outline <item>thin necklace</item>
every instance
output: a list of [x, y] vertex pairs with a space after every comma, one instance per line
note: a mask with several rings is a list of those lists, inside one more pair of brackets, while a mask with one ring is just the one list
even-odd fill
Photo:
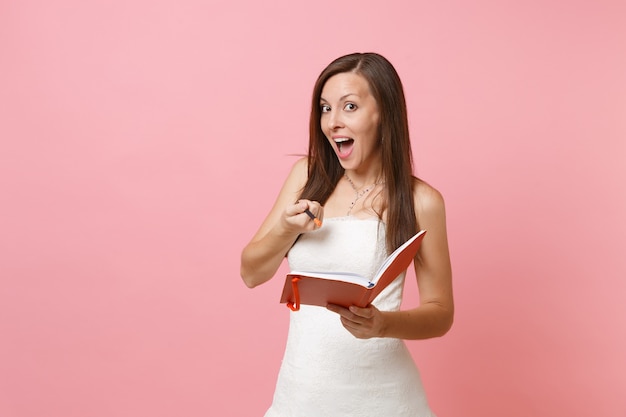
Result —
[[384, 181], [378, 181], [375, 183], [368, 186], [360, 191], [355, 185], [354, 183], [346, 173], [343, 174], [355, 192], [355, 198], [351, 203], [347, 212], [347, 216], [349, 216], [357, 201], [374, 188], [378, 185]]

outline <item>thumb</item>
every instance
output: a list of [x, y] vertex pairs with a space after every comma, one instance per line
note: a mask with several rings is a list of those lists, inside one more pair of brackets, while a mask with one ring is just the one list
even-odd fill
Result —
[[288, 215], [296, 215], [302, 213], [308, 206], [306, 200], [298, 200], [295, 204], [288, 206], [286, 211]]

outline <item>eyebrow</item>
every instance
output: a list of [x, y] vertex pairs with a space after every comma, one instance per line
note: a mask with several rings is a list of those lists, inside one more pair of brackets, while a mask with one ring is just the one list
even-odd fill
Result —
[[[358, 94], [354, 93], [349, 93], [340, 97], [339, 101], [343, 101], [344, 100], [350, 96], [355, 95], [353, 96], [360, 97]], [[320, 97], [320, 101], [328, 102], [327, 100], [322, 97]]]

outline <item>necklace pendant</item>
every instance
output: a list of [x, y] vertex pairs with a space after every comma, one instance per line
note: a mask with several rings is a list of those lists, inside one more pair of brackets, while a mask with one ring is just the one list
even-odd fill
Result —
[[366, 188], [360, 191], [358, 189], [350, 178], [347, 174], [348, 173], [344, 173], [344, 175], [346, 179], [349, 183], [355, 193], [355, 197], [353, 201], [352, 201], [348, 210], [347, 215], [349, 216], [357, 201], [360, 199], [371, 190], [375, 187], [382, 182], [378, 182], [369, 186]]

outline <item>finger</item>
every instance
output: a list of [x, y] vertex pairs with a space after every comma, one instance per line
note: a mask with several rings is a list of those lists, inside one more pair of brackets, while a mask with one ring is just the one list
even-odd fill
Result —
[[322, 226], [322, 223], [320, 219], [307, 208], [307, 209], [304, 210], [304, 213], [307, 214], [307, 215], [317, 228]]
[[304, 199], [296, 201], [292, 206], [287, 207], [286, 214], [289, 217], [298, 217], [303, 224], [309, 224], [314, 228], [318, 228], [322, 226], [322, 211], [319, 203]]
[[286, 210], [285, 211], [288, 216], [294, 216], [300, 214], [304, 212], [304, 210], [308, 208], [308, 200], [300, 200], [295, 203], [291, 205], [287, 206]]
[[342, 306], [334, 304], [329, 304], [325, 307], [329, 310], [335, 313], [339, 314], [343, 316], [350, 314], [350, 310]]
[[349, 309], [350, 312], [360, 317], [367, 318], [372, 318], [374, 315], [374, 311], [372, 307], [363, 308], [355, 306], [350, 306]]
[[340, 319], [343, 326], [347, 329], [353, 331], [351, 330], [357, 331], [359, 330], [361, 326], [359, 323], [352, 321], [347, 318], [341, 315]]
[[355, 305], [348, 308], [338, 305], [332, 304], [328, 304], [327, 309], [338, 314], [343, 317], [354, 322], [362, 323], [366, 317], [358, 315], [351, 311], [353, 307], [358, 309]]
[[351, 327], [352, 326], [359, 326], [363, 325], [365, 321], [362, 317], [358, 316], [353, 313], [347, 308], [337, 305], [330, 304], [326, 306], [328, 310], [339, 314], [342, 321], [342, 323], [352, 323]]
[[343, 317], [341, 317], [341, 321], [344, 328], [354, 336], [360, 339], [367, 339], [372, 337], [367, 328], [350, 321]]
[[306, 200], [301, 200], [302, 202], [306, 202], [306, 206], [303, 210], [311, 219], [317, 227], [321, 227], [323, 218], [323, 209], [319, 202], [317, 202]]

